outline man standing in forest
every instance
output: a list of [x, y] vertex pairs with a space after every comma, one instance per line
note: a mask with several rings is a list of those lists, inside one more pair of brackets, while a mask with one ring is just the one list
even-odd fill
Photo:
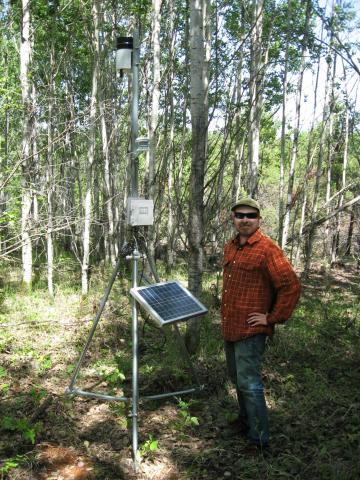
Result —
[[225, 342], [226, 361], [230, 377], [236, 386], [239, 408], [239, 416], [234, 423], [240, 433], [245, 434], [250, 442], [257, 447], [266, 448], [269, 443], [269, 431], [267, 411], [261, 375], [263, 355], [267, 336], [273, 335], [275, 324], [286, 321], [292, 314], [300, 295], [300, 282], [291, 265], [280, 248], [268, 237], [260, 231], [260, 206], [253, 198], [241, 198], [232, 207], [232, 217], [237, 235], [225, 245], [224, 254], [223, 288], [222, 299], [222, 329]]

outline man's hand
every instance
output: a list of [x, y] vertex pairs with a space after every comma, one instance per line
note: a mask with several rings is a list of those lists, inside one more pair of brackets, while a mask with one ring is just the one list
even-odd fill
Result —
[[264, 326], [268, 325], [267, 318], [267, 312], [266, 314], [254, 312], [255, 313], [250, 314], [248, 319], [247, 322], [250, 326]]

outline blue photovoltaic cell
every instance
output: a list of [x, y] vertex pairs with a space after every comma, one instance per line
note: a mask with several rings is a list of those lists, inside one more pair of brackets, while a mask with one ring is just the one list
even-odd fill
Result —
[[186, 289], [176, 282], [172, 281], [147, 287], [142, 287], [135, 289], [137, 298], [144, 307], [149, 306], [150, 308], [149, 313], [155, 312], [159, 318], [156, 318], [162, 323], [174, 321], [200, 315], [206, 313], [207, 309], [198, 301]]

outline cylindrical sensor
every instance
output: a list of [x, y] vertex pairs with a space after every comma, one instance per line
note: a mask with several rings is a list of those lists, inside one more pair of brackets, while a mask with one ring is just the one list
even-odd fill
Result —
[[132, 64], [133, 37], [117, 37], [116, 64], [116, 68], [119, 70], [131, 70]]

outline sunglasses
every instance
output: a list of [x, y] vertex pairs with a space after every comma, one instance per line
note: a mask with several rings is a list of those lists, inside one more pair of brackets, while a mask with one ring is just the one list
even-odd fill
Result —
[[254, 219], [258, 218], [258, 213], [254, 212], [248, 213], [238, 212], [234, 212], [234, 217], [237, 219], [242, 219], [246, 218], [250, 219]]

